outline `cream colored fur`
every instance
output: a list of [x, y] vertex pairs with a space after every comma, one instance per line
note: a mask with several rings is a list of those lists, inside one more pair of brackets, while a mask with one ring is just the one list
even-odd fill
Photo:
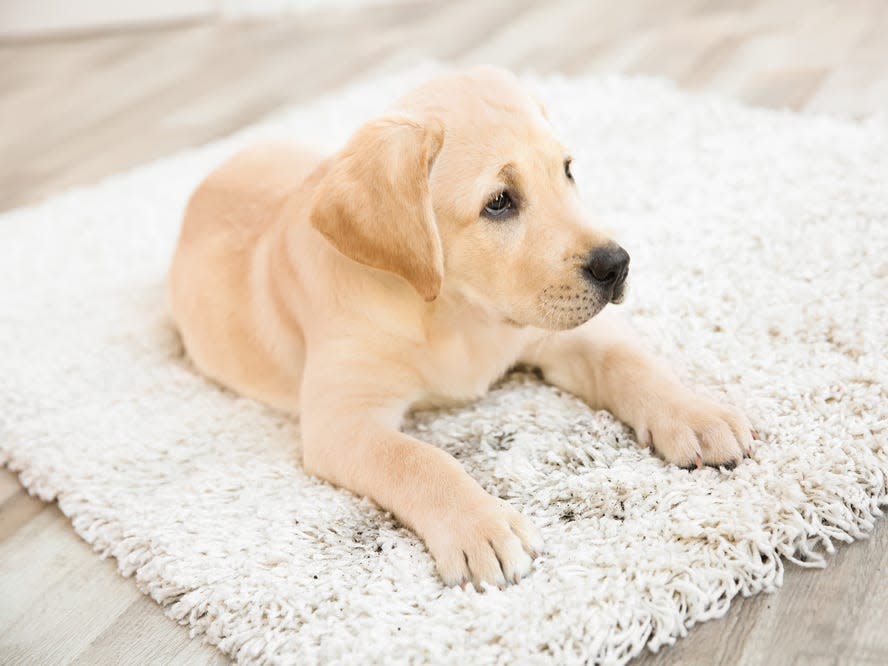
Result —
[[[511, 75], [488, 67], [436, 78], [398, 102], [390, 114], [360, 127], [342, 151], [328, 159], [295, 145], [260, 145], [239, 154], [208, 176], [189, 203], [170, 275], [172, 309], [189, 355], [203, 372], [239, 392], [301, 416], [304, 469], [387, 507], [424, 539], [445, 582], [504, 585], [526, 574], [542, 544], [536, 528], [515, 508], [485, 492], [451, 456], [398, 430], [403, 414], [413, 406], [460, 402], [481, 396], [510, 366], [520, 362], [538, 366], [549, 381], [615, 413], [668, 460], [684, 466], [738, 463], [752, 448], [753, 433], [744, 414], [693, 394], [651, 357], [606, 304], [611, 300], [585, 278], [580, 267], [590, 252], [613, 242], [593, 225], [565, 171], [566, 150], [555, 137], [542, 109]], [[516, 217], [494, 221], [481, 214], [486, 204], [504, 188], [520, 193]]]

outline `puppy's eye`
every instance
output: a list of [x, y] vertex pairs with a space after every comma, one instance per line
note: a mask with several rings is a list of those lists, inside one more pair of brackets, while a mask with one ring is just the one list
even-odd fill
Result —
[[495, 218], [501, 218], [506, 216], [515, 211], [513, 200], [507, 191], [503, 191], [490, 199], [483, 210], [483, 214], [488, 217]]
[[575, 181], [571, 170], [571, 166], [572, 160], [568, 159], [564, 161], [564, 169], [566, 177], [571, 181]]

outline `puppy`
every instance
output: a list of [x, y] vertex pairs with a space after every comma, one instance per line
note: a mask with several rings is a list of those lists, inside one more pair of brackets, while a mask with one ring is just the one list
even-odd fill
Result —
[[424, 540], [445, 583], [505, 586], [527, 574], [543, 542], [531, 521], [505, 502], [485, 492], [449, 454], [398, 431], [403, 416], [410, 407], [451, 404], [479, 397], [516, 362], [537, 366], [548, 381], [612, 413], [635, 429], [640, 444], [653, 447], [668, 461], [682, 466], [733, 465], [750, 452], [754, 436], [743, 413], [694, 394], [645, 352], [624, 324], [603, 307], [622, 300], [629, 264], [626, 251], [593, 226], [578, 197], [568, 150], [555, 136], [541, 105], [509, 74], [489, 67], [439, 76], [401, 99], [391, 112], [360, 127], [340, 152], [327, 158], [295, 145], [261, 145], [241, 152], [208, 176], [189, 200], [169, 281], [172, 311], [190, 357], [202, 372], [241, 394], [300, 415], [304, 470], [372, 500], [390, 511]]

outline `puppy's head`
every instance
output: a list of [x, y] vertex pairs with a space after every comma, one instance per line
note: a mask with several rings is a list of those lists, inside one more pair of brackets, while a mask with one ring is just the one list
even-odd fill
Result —
[[402, 275], [427, 301], [436, 298], [443, 283], [512, 324], [557, 329], [571, 328], [589, 320], [609, 302], [621, 301], [629, 262], [628, 253], [591, 225], [577, 194], [568, 150], [556, 139], [539, 103], [526, 93], [511, 74], [492, 68], [479, 68], [463, 73], [442, 76], [415, 90], [398, 103], [396, 113], [361, 128], [326, 176], [312, 218], [313, 224], [342, 252], [357, 261]]

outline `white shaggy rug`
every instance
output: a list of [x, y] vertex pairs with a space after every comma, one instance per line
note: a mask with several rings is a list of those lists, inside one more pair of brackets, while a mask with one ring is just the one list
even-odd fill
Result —
[[677, 469], [636, 447], [630, 430], [528, 374], [513, 373], [483, 400], [461, 409], [417, 414], [407, 428], [454, 454], [484, 487], [526, 511], [541, 528], [549, 549], [529, 578], [503, 592], [444, 589], [421, 542], [372, 504], [306, 476], [300, 468], [298, 423], [198, 377], [184, 358], [165, 308], [164, 278], [186, 196], [206, 171], [256, 134], [309, 137], [330, 148], [422, 73], [374, 80], [274, 118], [263, 127], [0, 217], [0, 412], [3, 418], [0, 457], [37, 496], [57, 500], [79, 534], [181, 623], [238, 660], [274, 663], [531, 663], [540, 661], [622, 663], [643, 650], [671, 644], [694, 624], [724, 614], [733, 597], [772, 590], [781, 584], [784, 559], [820, 566], [836, 542], [865, 537], [888, 497], [888, 409], [885, 353], [888, 323], [888, 130], [878, 121], [860, 124], [745, 108], [734, 103], [689, 97], [658, 81], [616, 78], [532, 80], [573, 150], [576, 179], [594, 210], [615, 229], [633, 257], [632, 287], [623, 309], [691, 384], [745, 407], [764, 439], [754, 458], [732, 471]]

